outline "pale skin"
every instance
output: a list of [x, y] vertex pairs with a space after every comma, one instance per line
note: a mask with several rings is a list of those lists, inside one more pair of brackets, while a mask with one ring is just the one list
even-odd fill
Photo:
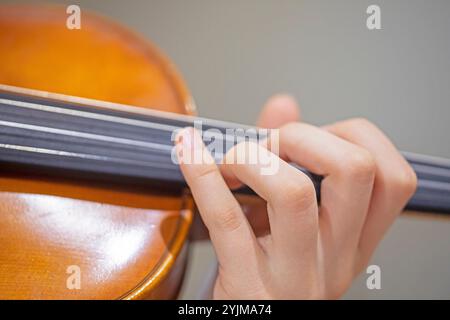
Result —
[[[227, 161], [219, 166], [212, 161], [199, 136], [192, 128], [186, 128], [180, 134], [176, 144], [179, 151], [200, 150], [206, 160], [195, 164], [179, 164], [195, 200], [202, 219], [207, 228], [218, 259], [219, 267], [213, 293], [214, 299], [336, 299], [344, 294], [354, 279], [367, 265], [376, 247], [416, 189], [417, 180], [414, 172], [392, 143], [376, 126], [364, 119], [353, 119], [339, 122], [323, 127], [317, 127], [300, 122], [300, 112], [295, 99], [286, 95], [277, 95], [269, 100], [263, 109], [258, 123], [260, 127], [280, 129], [280, 147], [278, 156], [261, 146], [239, 144], [227, 153], [226, 158], [236, 159], [244, 148], [265, 152], [271, 161], [280, 161], [279, 169], [275, 175], [261, 176], [260, 164], [240, 164], [235, 161]], [[268, 204], [260, 215], [267, 214], [271, 232], [261, 236], [256, 234], [230, 188], [241, 183], [249, 186]], [[312, 181], [304, 174], [287, 163], [293, 162], [317, 174], [324, 176], [321, 188], [321, 201], [318, 205]]]

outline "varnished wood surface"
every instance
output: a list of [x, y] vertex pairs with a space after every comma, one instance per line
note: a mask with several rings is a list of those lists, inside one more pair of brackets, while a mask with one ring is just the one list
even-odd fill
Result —
[[[174, 298], [181, 283], [187, 254], [187, 237], [192, 218], [192, 201], [181, 196], [162, 196], [159, 191], [91, 184], [79, 181], [57, 181], [38, 176], [15, 175], [10, 172], [2, 172], [0, 167], [0, 299], [109, 299]], [[181, 113], [192, 113], [193, 105], [189, 94], [178, 74], [168, 60], [153, 46], [130, 31], [105, 18], [99, 17], [83, 10], [81, 31], [66, 29], [66, 7], [41, 5], [32, 6], [0, 5], [0, 83], [15, 86]], [[81, 273], [81, 289], [69, 290], [65, 284], [68, 277], [67, 268], [72, 265], [80, 266]]]
[[[19, 298], [56, 299], [64, 298], [109, 299], [130, 295], [144, 282], [155, 286], [159, 281], [159, 277], [171, 267], [180, 250], [180, 244], [173, 243], [189, 224], [190, 214], [177, 211], [155, 211], [148, 209], [137, 209], [58, 197], [32, 194], [2, 193], [0, 207], [2, 215], [0, 222], [0, 241], [2, 248], [0, 252], [0, 273], [2, 277], [0, 284], [0, 299]], [[66, 281], [69, 276], [66, 272], [70, 265], [80, 266], [81, 275], [81, 290], [69, 290], [66, 285]], [[162, 293], [161, 298], [169, 298], [172, 294]]]
[[151, 44], [127, 29], [106, 18], [94, 15], [83, 9], [81, 30], [69, 30], [66, 26], [67, 15], [65, 6], [49, 6], [41, 4], [36, 6], [18, 5], [2, 5], [0, 12], [0, 83], [27, 88], [137, 106], [147, 107], [171, 112], [186, 113], [190, 97], [178, 74], [169, 61]]

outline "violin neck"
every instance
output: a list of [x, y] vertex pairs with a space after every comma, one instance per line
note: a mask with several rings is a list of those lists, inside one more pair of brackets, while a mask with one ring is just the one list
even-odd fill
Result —
[[[220, 134], [212, 137], [204, 134], [205, 143], [217, 142], [218, 137], [222, 135], [223, 152], [242, 139], [253, 138], [246, 135], [240, 136], [229, 134], [237, 129], [251, 129], [252, 127], [226, 122], [179, 115], [91, 100], [64, 96], [64, 99], [50, 99], [45, 97], [20, 93], [9, 90], [0, 90], [0, 161], [2, 170], [18, 172], [36, 172], [53, 176], [111, 182], [117, 184], [156, 185], [163, 190], [180, 190], [185, 187], [184, 179], [177, 164], [173, 160], [174, 154], [173, 150], [174, 132], [178, 129], [201, 123], [204, 132], [213, 131]], [[403, 152], [404, 156], [414, 169], [418, 177], [418, 189], [405, 208], [420, 211], [450, 213], [450, 160], [442, 158]], [[322, 178], [299, 167], [310, 176], [316, 187], [317, 194], [320, 199], [320, 185]], [[247, 187], [236, 192], [253, 193]], [[254, 131], [257, 137], [268, 133], [261, 131]], [[222, 155], [215, 153], [217, 159]]]

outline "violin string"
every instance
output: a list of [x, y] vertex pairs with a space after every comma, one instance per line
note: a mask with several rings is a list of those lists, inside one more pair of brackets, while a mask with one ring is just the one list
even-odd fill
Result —
[[[174, 146], [173, 144], [164, 144], [145, 141], [133, 139], [129, 139], [111, 136], [88, 133], [80, 131], [69, 130], [57, 128], [42, 126], [33, 125], [29, 124], [7, 121], [0, 120], [0, 126], [16, 128], [34, 131], [39, 132], [51, 133], [51, 134], [68, 136], [106, 142], [121, 144], [126, 145], [132, 145], [144, 148], [157, 150], [160, 151], [167, 151], [171, 152]], [[224, 154], [220, 152], [216, 152], [216, 155], [223, 156]], [[234, 142], [235, 137], [232, 136]]]
[[[0, 148], [11, 149], [18, 151], [22, 151], [36, 153], [41, 153], [59, 156], [77, 158], [115, 163], [120, 164], [136, 166], [136, 165], [160, 170], [162, 169], [170, 171], [178, 174], [180, 174], [179, 166], [171, 162], [166, 163], [159, 161], [155, 162], [149, 161], [139, 161], [114, 157], [94, 155], [90, 154], [70, 152], [59, 150], [14, 145], [0, 144]], [[450, 194], [450, 183], [431, 180], [420, 178], [419, 181], [417, 190], [410, 202], [410, 204], [414, 209], [414, 206], [419, 207], [448, 208], [450, 207], [450, 202], [448, 201]], [[418, 172], [418, 176], [420, 177], [420, 172]]]
[[[221, 120], [211, 119], [159, 110], [139, 107], [123, 104], [87, 98], [68, 95], [57, 93], [53, 93], [32, 89], [0, 84], [0, 92], [13, 93], [26, 96], [42, 98], [47, 100], [64, 102], [79, 105], [90, 106], [105, 110], [110, 110], [120, 112], [127, 112], [131, 114], [158, 117], [164, 119], [168, 119], [193, 123], [198, 120], [211, 127], [222, 128], [224, 129], [229, 128], [254, 129], [256, 128], [248, 125], [234, 123]], [[446, 159], [438, 157], [408, 152], [400, 152], [411, 162], [419, 162], [423, 164], [428, 164], [433, 163], [445, 167], [450, 168], [450, 159]], [[187, 106], [193, 105], [193, 101], [189, 101]]]
[[[137, 141], [133, 140], [86, 133], [82, 132], [51, 128], [18, 123], [14, 123], [0, 120], [0, 125], [38, 131], [72, 136], [110, 142], [149, 148], [161, 151], [172, 152], [173, 145], [156, 144], [143, 141]], [[449, 181], [450, 171], [444, 168], [436, 167], [428, 165], [411, 163], [413, 166], [418, 176], [428, 176], [427, 180], [430, 180], [429, 176], [432, 175], [433, 179], [430, 181]], [[103, 157], [95, 155], [85, 155], [80, 153], [78, 157], [91, 157], [91, 159], [126, 163], [130, 164], [132, 163], [146, 166], [150, 166], [145, 162], [132, 162], [136, 160], [131, 160], [109, 157]], [[56, 150], [52, 150], [44, 148], [36, 148], [28, 146], [17, 146], [16, 150], [29, 151], [33, 150], [57, 155], [76, 156], [78, 153], [64, 153], [67, 151]], [[219, 160], [223, 158], [223, 153], [217, 152], [213, 155]], [[156, 164], [152, 167], [175, 169], [176, 168]], [[2, 148], [8, 148], [5, 144]], [[410, 152], [407, 156], [411, 157]]]
[[163, 162], [156, 164], [153, 162], [143, 161], [128, 159], [107, 156], [103, 156], [83, 153], [71, 152], [60, 150], [51, 149], [34, 147], [19, 145], [6, 144], [0, 143], [0, 148], [26, 152], [33, 153], [38, 153], [58, 156], [100, 161], [108, 161], [116, 163], [126, 164], [131, 165], [136, 165], [148, 167], [170, 169], [176, 169], [175, 165], [168, 165]]
[[[33, 153], [37, 153], [67, 157], [77, 158], [90, 160], [103, 161], [131, 165], [136, 165], [160, 169], [165, 169], [179, 171], [178, 165], [173, 163], [168, 165], [166, 162], [151, 162], [128, 159], [106, 156], [102, 156], [90, 154], [73, 152], [68, 152], [68, 151], [34, 147], [19, 145], [6, 144], [0, 143], [0, 148], [20, 151]], [[419, 186], [422, 190], [450, 192], [450, 183], [446, 182], [438, 181], [427, 179], [419, 179]], [[421, 172], [417, 172], [419, 176]]]
[[428, 164], [432, 164], [439, 167], [446, 168], [450, 169], [450, 159], [443, 158], [429, 155], [425, 155], [411, 152], [402, 151], [403, 156], [413, 162], [426, 165]]
[[[0, 104], [42, 111], [91, 119], [111, 122], [152, 129], [170, 132], [173, 133], [187, 126], [177, 126], [154, 122], [152, 121], [146, 121], [121, 117], [79, 110], [70, 109], [53, 106], [21, 101], [0, 98]], [[195, 118], [194, 121], [198, 121], [209, 126], [210, 119], [200, 118]], [[207, 130], [202, 133], [209, 138], [216, 138], [215, 133], [214, 133]], [[224, 136], [226, 140], [230, 141], [230, 140], [234, 141], [234, 136], [230, 136], [229, 134], [225, 134]], [[242, 128], [257, 130], [261, 131], [260, 129], [248, 126], [243, 126]], [[237, 129], [242, 127], [237, 127], [234, 123], [234, 127], [228, 128], [231, 129]], [[227, 127], [217, 127], [215, 128], [228, 129]], [[187, 123], [191, 124], [193, 123], [189, 122]]]
[[150, 142], [109, 136], [94, 134], [78, 131], [69, 130], [47, 127], [33, 125], [22, 123], [13, 122], [0, 120], [0, 125], [9, 127], [18, 128], [61, 135], [69, 136], [88, 139], [94, 140], [114, 143], [127, 145], [131, 145], [158, 150], [171, 151], [173, 146]]
[[[144, 161], [139, 161], [117, 158], [70, 152], [59, 150], [48, 149], [15, 145], [0, 144], [0, 148], [10, 149], [20, 151], [36, 153], [41, 153], [66, 157], [72, 157], [91, 160], [104, 161], [108, 161], [121, 164], [136, 165], [159, 169], [166, 169], [180, 171], [177, 165], [166, 165], [162, 163], [152, 163]], [[446, 202], [449, 202], [450, 187], [450, 183], [446, 183], [421, 179], [418, 184], [418, 188], [412, 200], [417, 204], [423, 204], [432, 200], [435, 206], [439, 204], [446, 208], [449, 207]]]
[[[39, 97], [52, 101], [58, 101], [75, 104], [86, 107], [115, 111], [112, 115], [73, 109], [37, 103], [0, 98], [0, 102], [8, 106], [13, 106], [60, 114], [109, 122], [170, 132], [174, 135], [175, 131], [187, 126], [195, 125], [198, 120], [202, 126], [208, 126], [213, 129], [222, 129], [222, 143], [232, 140], [232, 145], [236, 144], [235, 135], [228, 135], [228, 129], [254, 129], [261, 137], [259, 128], [234, 123], [156, 110], [152, 110], [114, 103], [57, 94], [52, 94], [34, 90], [29, 90], [25, 92], [20, 88], [0, 86], [0, 90], [10, 92], [29, 95]], [[450, 185], [449, 181], [450, 173], [450, 159], [446, 159], [407, 152], [401, 152], [407, 161], [412, 165], [419, 178], [418, 188], [410, 203], [414, 207], [435, 208], [450, 208]], [[7, 121], [0, 121], [0, 125], [12, 127], [17, 129], [32, 130], [39, 132], [69, 136], [77, 138], [94, 140], [157, 150], [161, 153], [169, 152], [173, 148], [173, 144], [158, 143], [99, 134], [41, 126], [31, 124]], [[149, 167], [167, 170], [171, 172], [177, 171], [176, 180], [180, 175], [178, 165], [167, 159], [157, 157], [152, 161], [144, 161], [68, 151], [17, 145], [2, 143], [0, 147], [21, 152], [43, 153], [53, 155], [98, 161], [107, 161], [120, 164]], [[162, 121], [157, 122], [126, 117], [126, 114], [155, 117]], [[207, 130], [202, 131], [203, 136], [217, 140], [216, 132], [212, 134]], [[182, 126], [170, 125], [163, 120], [184, 122]], [[245, 136], [246, 139], [253, 140], [251, 136]], [[5, 153], [6, 159], [11, 156]], [[119, 114], [123, 116], [114, 116]]]
[[[107, 142], [115, 143], [119, 144], [130, 145], [162, 151], [172, 152], [173, 145], [169, 145], [150, 142], [102, 135], [94, 134], [78, 131], [69, 130], [47, 127], [33, 125], [22, 123], [13, 122], [0, 120], [0, 125], [10, 127], [49, 133], [88, 139]], [[416, 164], [415, 168], [417, 172], [421, 172], [425, 174], [437, 174], [442, 177], [450, 177], [450, 170], [446, 170], [445, 168], [436, 167], [422, 164]], [[423, 164], [425, 158], [419, 158], [420, 155], [405, 153], [409, 159], [420, 159]], [[215, 154], [218, 158], [222, 158], [224, 154], [220, 152], [215, 152]], [[433, 157], [433, 160], [442, 160], [438, 158]], [[444, 162], [440, 161], [441, 166]]]
[[[57, 107], [53, 106], [34, 103], [7, 99], [0, 98], [0, 102], [7, 105], [43, 111], [87, 118], [113, 122], [124, 124], [149, 128], [159, 130], [172, 132], [184, 128], [184, 126], [177, 126], [154, 122], [152, 121], [145, 121], [90, 112]], [[401, 152], [405, 157], [415, 162], [427, 164], [434, 164], [437, 166], [445, 167], [450, 169], [450, 159], [446, 159], [438, 157], [408, 152]], [[231, 129], [241, 128], [235, 124], [210, 119], [193, 117], [189, 116], [189, 121], [201, 121], [207, 123], [216, 122], [222, 125], [227, 124]], [[161, 148], [161, 145], [156, 144], [151, 146], [151, 143], [142, 141], [138, 142], [134, 142], [130, 139], [131, 144], [142, 144], [142, 146], [147, 145], [148, 147]], [[223, 136], [226, 141], [235, 142], [235, 135], [231, 135], [226, 133]], [[212, 133], [207, 130], [201, 133], [209, 138], [217, 138], [214, 133]], [[106, 137], [118, 141], [123, 138], [108, 136], [101, 137], [97, 134], [97, 139], [106, 139]], [[252, 129], [259, 130], [255, 127], [241, 125], [243, 129]], [[86, 138], [88, 133], [77, 132], [77, 134], [84, 134]], [[217, 127], [221, 129], [226, 129], [229, 127]], [[40, 127], [43, 131], [45, 127]], [[66, 134], [70, 134], [67, 129]], [[94, 134], [90, 136], [94, 139]], [[253, 139], [250, 135], [248, 139]], [[63, 131], [58, 131], [62, 134]]]
[[[48, 100], [55, 100], [61, 102], [71, 103], [83, 106], [90, 106], [105, 110], [110, 110], [120, 112], [126, 112], [132, 114], [157, 117], [160, 118], [187, 122], [187, 123], [199, 120], [209, 126], [219, 128], [255, 128], [251, 126], [220, 120], [204, 118], [186, 114], [175, 113], [166, 111], [158, 110], [154, 108], [146, 108], [111, 102], [81, 97], [73, 96], [57, 93], [52, 93], [43, 91], [0, 84], [0, 92], [13, 93], [34, 97], [39, 97]], [[193, 104], [191, 102], [187, 104]]]
[[[116, 122], [125, 124], [151, 128], [158, 130], [171, 131], [183, 128], [175, 126], [147, 121], [112, 116], [83, 111], [62, 108], [34, 103], [5, 99], [0, 99], [0, 103], [25, 108], [36, 109], [42, 111], [57, 113], [100, 120]], [[84, 132], [61, 129], [0, 120], [0, 125], [44, 132], [96, 140], [137, 146], [147, 148], [163, 151], [172, 151], [173, 145], [160, 144], [151, 142], [128, 139], [117, 137], [94, 134]], [[84, 157], [89, 157], [93, 160], [98, 160], [118, 162], [132, 164], [136, 164], [161, 168], [174, 169], [173, 166], [150, 165], [148, 162], [117, 158], [107, 157], [62, 151], [48, 149], [23, 146], [15, 146], [3, 144], [1, 148], [16, 148], [17, 150], [38, 152], [58, 155]], [[423, 165], [416, 168], [416, 172], [420, 175], [422, 170], [428, 174], [433, 173], [433, 165], [437, 165], [450, 168], [449, 161], [441, 158], [416, 154], [408, 152], [404, 152], [405, 157], [413, 162], [417, 162]], [[235, 141], [235, 136], [225, 135], [225, 139]], [[192, 118], [196, 120], [211, 121], [210, 119]], [[224, 154], [215, 153], [219, 158]], [[236, 126], [236, 124], [227, 123], [227, 125], [232, 125]]]

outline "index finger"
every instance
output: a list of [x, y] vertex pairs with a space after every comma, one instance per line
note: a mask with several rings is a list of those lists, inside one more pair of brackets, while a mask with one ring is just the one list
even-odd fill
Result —
[[257, 260], [258, 245], [254, 234], [239, 204], [227, 186], [218, 168], [209, 152], [204, 145], [199, 133], [192, 128], [186, 128], [180, 132], [177, 138], [176, 146], [180, 164], [180, 168], [192, 193], [201, 216], [210, 233], [211, 240], [215, 248], [220, 265], [226, 268], [232, 268], [237, 272], [242, 270], [242, 265], [250, 265]]

